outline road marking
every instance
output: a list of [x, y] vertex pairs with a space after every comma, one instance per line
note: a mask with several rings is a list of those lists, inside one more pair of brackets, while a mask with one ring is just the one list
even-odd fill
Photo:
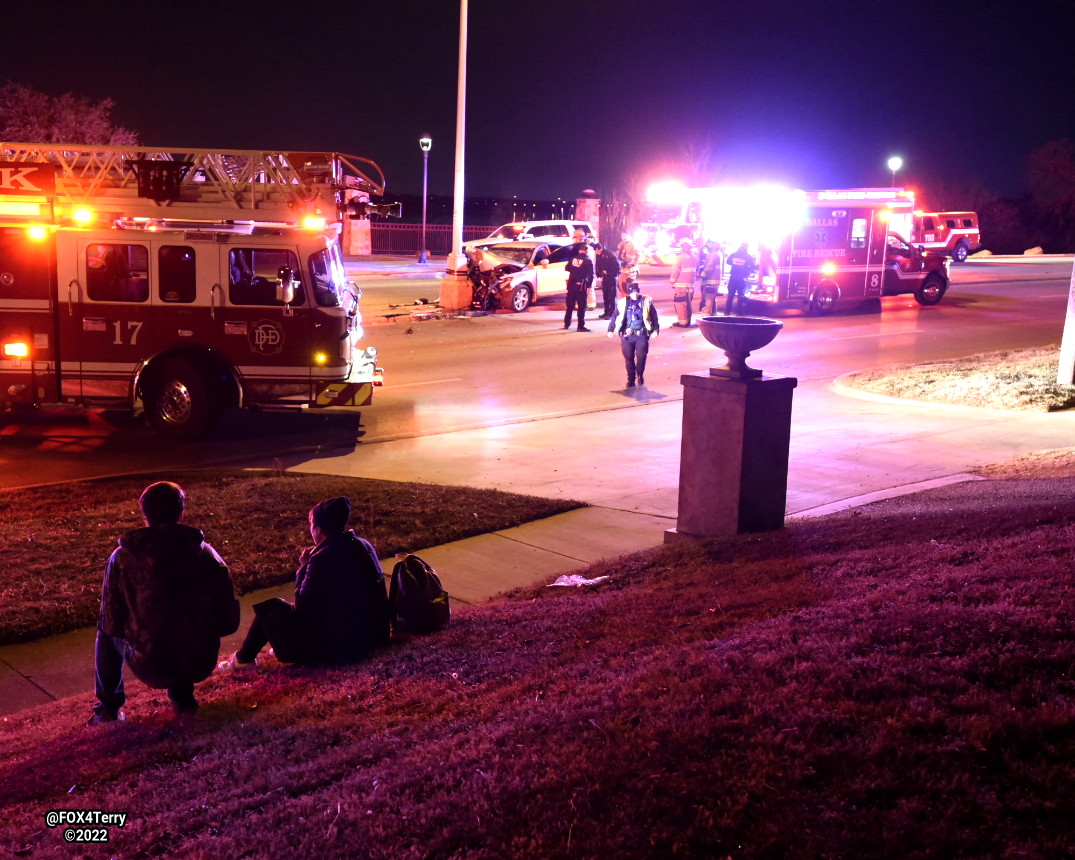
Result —
[[385, 388], [387, 389], [396, 390], [403, 388], [446, 383], [453, 382], [462, 381], [462, 378], [451, 378], [449, 379], [435, 380], [398, 384], [391, 384]]
[[914, 329], [910, 330], [875, 332], [870, 333], [833, 338], [834, 340], [871, 338], [885, 336], [892, 336], [923, 333], [922, 329]]

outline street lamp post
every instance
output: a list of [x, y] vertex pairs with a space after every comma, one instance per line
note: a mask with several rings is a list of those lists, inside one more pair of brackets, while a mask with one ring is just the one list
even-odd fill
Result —
[[899, 169], [901, 169], [903, 162], [902, 158], [898, 156], [893, 156], [888, 159], [887, 165], [891, 172], [892, 176], [892, 187], [895, 187], [896, 174]]
[[427, 216], [428, 186], [428, 156], [432, 143], [431, 136], [424, 135], [419, 142], [423, 155], [423, 184], [421, 244], [418, 263], [427, 264]]

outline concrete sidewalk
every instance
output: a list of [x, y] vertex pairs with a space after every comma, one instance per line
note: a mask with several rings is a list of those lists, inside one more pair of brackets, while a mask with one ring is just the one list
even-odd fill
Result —
[[[457, 611], [517, 587], [528, 585], [585, 567], [592, 563], [661, 544], [664, 531], [675, 523], [664, 517], [590, 506], [520, 526], [418, 551], [438, 571]], [[93, 660], [95, 628], [88, 628], [36, 641], [0, 647], [0, 717], [73, 695], [85, 695], [88, 711], [93, 702]], [[293, 585], [256, 591], [242, 596], [242, 618], [239, 631], [222, 642], [221, 653], [225, 656], [238, 648], [253, 617], [252, 605], [273, 596], [293, 599]], [[390, 575], [394, 559], [382, 559], [386, 575]]]

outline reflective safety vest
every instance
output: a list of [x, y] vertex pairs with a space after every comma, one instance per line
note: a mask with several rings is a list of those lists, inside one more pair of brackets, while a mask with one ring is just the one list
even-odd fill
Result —
[[[628, 297], [622, 297], [617, 300], [617, 323], [616, 332], [623, 334], [628, 321], [627, 314], [627, 309]], [[650, 296], [646, 295], [642, 295], [642, 321], [647, 334], [652, 333], [653, 327], [650, 315], [650, 310], [653, 304]]]

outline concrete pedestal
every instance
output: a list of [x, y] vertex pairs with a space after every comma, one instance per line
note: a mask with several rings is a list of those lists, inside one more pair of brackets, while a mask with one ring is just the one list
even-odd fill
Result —
[[440, 283], [439, 304], [442, 309], [449, 311], [470, 310], [473, 297], [473, 285], [466, 275], [449, 272], [444, 275]]
[[684, 387], [683, 422], [677, 527], [666, 532], [665, 542], [683, 538], [696, 539], [783, 528], [786, 504], [792, 400], [797, 378], [764, 376], [749, 380], [729, 379], [700, 372], [680, 377]]
[[371, 225], [369, 221], [364, 219], [356, 219], [344, 218], [343, 225], [342, 247], [346, 255], [355, 256], [367, 256], [372, 253], [371, 230]]

